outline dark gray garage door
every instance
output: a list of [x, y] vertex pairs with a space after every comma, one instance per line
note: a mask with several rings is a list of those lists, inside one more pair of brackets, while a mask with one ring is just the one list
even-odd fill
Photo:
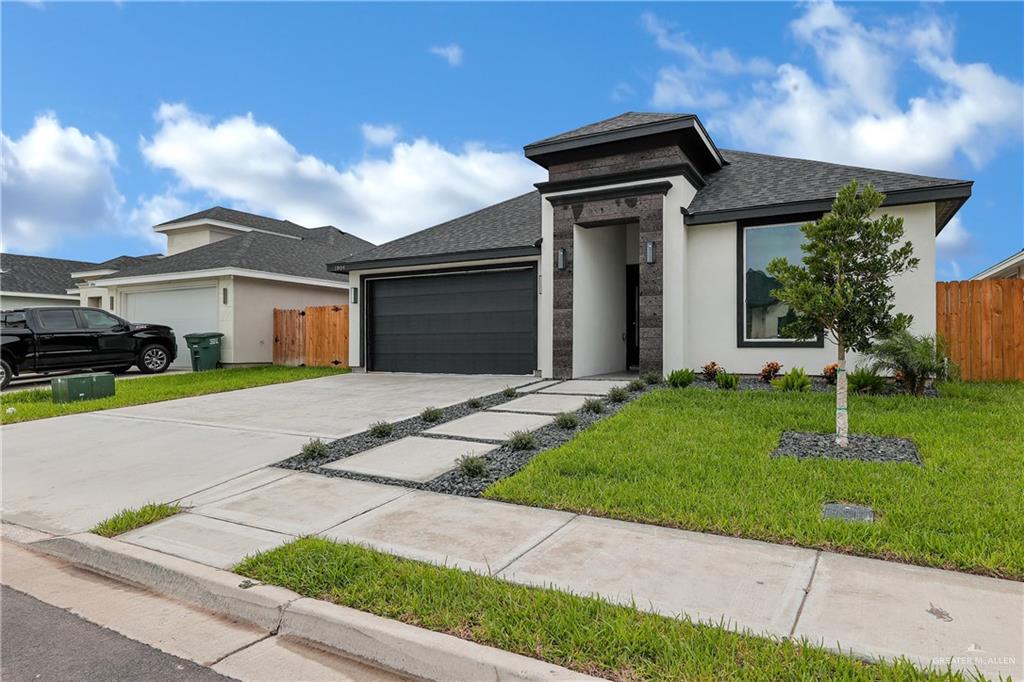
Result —
[[370, 370], [476, 374], [485, 373], [530, 374], [536, 369], [536, 304], [535, 270], [532, 266], [522, 268], [465, 272], [437, 275], [376, 279], [368, 282], [366, 323], [367, 365]]

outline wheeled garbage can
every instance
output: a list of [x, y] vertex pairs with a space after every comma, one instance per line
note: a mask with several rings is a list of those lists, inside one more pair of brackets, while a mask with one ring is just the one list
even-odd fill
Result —
[[220, 359], [221, 339], [225, 334], [214, 332], [205, 332], [203, 333], [193, 333], [184, 335], [191, 357], [191, 363], [193, 371], [203, 371], [217, 369]]

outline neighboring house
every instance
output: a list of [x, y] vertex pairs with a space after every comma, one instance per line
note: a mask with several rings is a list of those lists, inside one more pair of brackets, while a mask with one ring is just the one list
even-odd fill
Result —
[[695, 115], [627, 113], [525, 146], [525, 156], [547, 169], [550, 178], [534, 191], [333, 263], [330, 269], [350, 276], [350, 364], [371, 370], [469, 373], [498, 372], [566, 378], [625, 371], [665, 372], [715, 361], [734, 372], [755, 373], [770, 359], [816, 373], [835, 358], [835, 349], [821, 340], [794, 342], [778, 335], [789, 311], [766, 300], [771, 287], [764, 269], [774, 256], [800, 259], [801, 224], [827, 212], [838, 189], [854, 178], [888, 194], [884, 212], [901, 217], [921, 266], [895, 279], [896, 309], [913, 314], [916, 333], [935, 332], [935, 237], [972, 193], [969, 182], [718, 149]]
[[80, 297], [68, 293], [68, 289], [74, 285], [72, 272], [97, 265], [98, 264], [79, 261], [4, 253], [0, 255], [0, 307], [7, 309], [35, 306], [60, 306], [77, 305]]
[[985, 279], [1024, 279], [1024, 248], [1016, 253], [976, 275], [972, 279], [978, 280]]
[[[183, 334], [208, 331], [224, 333], [221, 354], [224, 364], [270, 363], [273, 356], [273, 309], [347, 303], [347, 275], [328, 272], [325, 264], [373, 247], [373, 244], [330, 226], [309, 229], [294, 223], [217, 207], [155, 226], [153, 230], [167, 236], [167, 256], [96, 276], [95, 272], [79, 273], [88, 277], [80, 288], [82, 299], [102, 299], [107, 309], [131, 321], [167, 324], [175, 329], [180, 348], [185, 348]], [[175, 364], [186, 367], [190, 360], [184, 351]]]

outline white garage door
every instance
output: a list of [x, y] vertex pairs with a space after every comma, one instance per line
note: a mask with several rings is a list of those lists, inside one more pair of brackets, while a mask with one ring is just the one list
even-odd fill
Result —
[[183, 336], [189, 333], [218, 331], [218, 313], [216, 287], [211, 286], [131, 293], [126, 294], [124, 315], [130, 322], [161, 324], [172, 327], [177, 337], [178, 356], [172, 367], [190, 367], [190, 359]]

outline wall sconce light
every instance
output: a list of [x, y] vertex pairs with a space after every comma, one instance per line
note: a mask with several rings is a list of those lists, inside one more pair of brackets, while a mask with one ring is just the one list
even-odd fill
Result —
[[645, 262], [648, 264], [654, 264], [656, 252], [655, 251], [655, 242], [651, 241], [646, 242], [645, 255]]
[[358, 287], [352, 287], [350, 290], [350, 298], [352, 304], [359, 304], [359, 291]]
[[566, 258], [567, 254], [565, 248], [559, 248], [557, 255], [557, 270], [566, 270]]

